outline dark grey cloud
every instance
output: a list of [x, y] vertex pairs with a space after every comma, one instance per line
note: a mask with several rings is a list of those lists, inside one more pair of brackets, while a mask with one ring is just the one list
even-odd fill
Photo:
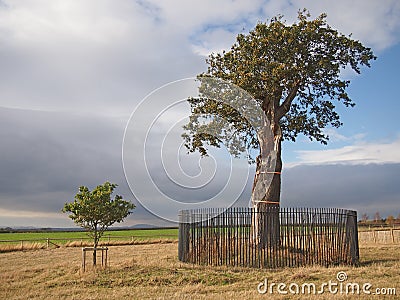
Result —
[[[0, 108], [0, 209], [17, 212], [48, 213], [59, 213], [64, 203], [72, 200], [80, 185], [85, 185], [91, 188], [107, 180], [118, 183], [117, 193], [133, 201], [138, 206], [133, 215], [128, 218], [127, 224], [146, 223], [161, 225], [169, 224], [144, 209], [131, 193], [124, 177], [121, 158], [121, 151], [125, 120], [82, 114], [34, 111]], [[397, 177], [400, 172], [400, 164], [338, 165], [301, 165], [284, 170], [282, 186], [282, 206], [303, 207], [338, 207], [358, 210], [359, 214], [366, 213], [372, 216], [377, 210], [383, 216], [400, 213], [400, 188]], [[169, 196], [176, 197], [185, 202], [204, 200], [215, 195], [227, 180], [225, 176], [230, 168], [218, 161], [216, 176], [205, 189], [180, 188], [166, 176], [161, 164], [155, 163], [150, 170], [154, 177], [157, 185]], [[235, 206], [248, 206], [254, 173], [251, 173], [243, 192], [235, 202]], [[189, 157], [182, 165], [188, 174], [195, 175], [199, 170], [197, 157]], [[50, 222], [59, 226], [69, 226], [69, 220], [61, 214]], [[167, 215], [175, 215], [178, 211], [170, 211], [169, 204], [161, 199], [153, 199], [158, 201]], [[28, 221], [32, 224], [40, 224], [49, 225], [42, 216]], [[159, 155], [158, 151], [150, 148], [147, 155]], [[12, 222], [10, 218], [4, 217], [0, 225], [4, 222]], [[14, 222], [22, 222], [22, 219], [14, 218]], [[139, 148], [144, 141], [137, 141]]]
[[282, 191], [282, 206], [305, 207], [333, 207], [355, 209], [361, 214], [366, 213], [371, 216], [378, 211], [384, 216], [391, 214], [397, 216], [400, 212], [400, 187], [398, 179], [398, 174], [400, 174], [400, 164], [371, 164], [353, 165], [334, 164], [330, 165], [309, 166], [303, 165], [286, 169], [283, 176]]
[[[83, 115], [9, 109], [0, 108], [0, 138], [2, 142], [0, 148], [0, 198], [1, 207], [6, 209], [15, 208], [39, 211], [53, 211], [66, 201], [72, 198], [77, 187], [81, 185], [93, 186], [108, 180], [117, 180], [121, 182], [123, 178], [120, 156], [124, 124], [116, 120]], [[56, 196], [65, 198], [52, 199]]]
[[[128, 218], [128, 223], [137, 223], [168, 224], [143, 208], [129, 189], [124, 176], [121, 156], [125, 120], [82, 113], [50, 112], [16, 109], [0, 108], [0, 173], [0, 209], [15, 212], [32, 212], [32, 220], [22, 222], [31, 222], [36, 223], [44, 220], [42, 215], [34, 220], [35, 213], [59, 213], [64, 203], [72, 200], [79, 186], [84, 185], [91, 188], [108, 180], [119, 184], [117, 193], [134, 202], [137, 206], [134, 214]], [[160, 148], [150, 144], [145, 154], [150, 161], [149, 170], [154, 179], [154, 183], [165, 195], [186, 203], [201, 201], [216, 195], [225, 185], [231, 168], [223, 163], [218, 165], [199, 163], [197, 155], [186, 156], [181, 165], [186, 173], [177, 176], [196, 175], [203, 168], [215, 168], [216, 175], [199, 190], [181, 186], [168, 177], [160, 160]], [[147, 201], [158, 201], [166, 215], [176, 216], [179, 212], [171, 209], [164, 197], [154, 199], [143, 199]], [[145, 159], [137, 154], [137, 149], [143, 147], [144, 141], [136, 140], [134, 145], [129, 149], [136, 161]], [[58, 224], [67, 224], [68, 219], [60, 213], [59, 219], [51, 222]], [[172, 149], [166, 149], [170, 157], [178, 155]], [[136, 186], [143, 186], [140, 175], [135, 181]], [[12, 220], [5, 213], [2, 219]], [[13, 222], [21, 222], [21, 219], [15, 218]], [[162, 140], [161, 136], [156, 140]]]
[[119, 184], [116, 193], [135, 203], [137, 207], [132, 215], [128, 217], [126, 224], [147, 223], [159, 225], [171, 225], [155, 217], [144, 209], [136, 200], [126, 183], [122, 167], [121, 154], [123, 134], [126, 120], [109, 117], [100, 117], [95, 115], [60, 112], [49, 112], [4, 108], [0, 108], [0, 214], [0, 226], [18, 225], [29, 226], [73, 226], [72, 222], [60, 212], [64, 203], [72, 201], [80, 186], [85, 185], [91, 189], [107, 180]]

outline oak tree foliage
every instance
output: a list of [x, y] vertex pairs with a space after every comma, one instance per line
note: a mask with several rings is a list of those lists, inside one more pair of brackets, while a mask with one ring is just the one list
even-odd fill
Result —
[[[370, 67], [370, 61], [376, 59], [371, 49], [354, 39], [339, 32], [328, 25], [325, 13], [312, 20], [307, 10], [298, 12], [298, 21], [288, 25], [281, 15], [273, 18], [267, 23], [259, 23], [247, 34], [239, 34], [230, 50], [211, 54], [207, 60], [208, 68], [207, 72], [199, 75], [199, 79], [206, 77], [216, 77], [240, 87], [250, 94], [259, 104], [270, 124], [274, 135], [279, 142], [284, 140], [295, 141], [300, 133], [323, 144], [328, 143], [329, 137], [324, 129], [330, 126], [338, 129], [342, 124], [335, 108], [338, 102], [349, 108], [355, 105], [347, 91], [350, 81], [340, 77], [341, 72], [348, 67], [360, 74], [362, 66]], [[189, 152], [199, 151], [203, 155], [207, 155], [207, 145], [219, 147], [223, 142], [232, 154], [237, 155], [247, 150], [260, 149], [260, 141], [257, 137], [257, 133], [243, 116], [230, 106], [214, 100], [207, 95], [211, 93], [204, 83], [200, 90], [203, 97], [188, 99], [192, 112], [183, 136]], [[214, 121], [204, 122], [204, 115], [212, 115], [228, 122], [231, 127], [216, 126]], [[212, 130], [216, 134], [207, 134], [206, 126], [213, 126]]]

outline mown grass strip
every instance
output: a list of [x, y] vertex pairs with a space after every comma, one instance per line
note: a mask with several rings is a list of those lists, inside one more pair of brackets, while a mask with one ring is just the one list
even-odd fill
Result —
[[[27, 242], [44, 241], [48, 239], [51, 241], [56, 241], [61, 244], [64, 244], [68, 242], [80, 240], [85, 241], [89, 240], [87, 233], [82, 231], [64, 232], [59, 231], [55, 232], [22, 232], [0, 233], [0, 245], [20, 243], [22, 241]], [[113, 240], [140, 240], [163, 239], [167, 239], [178, 240], [178, 228], [167, 229], [126, 230], [113, 230], [105, 232], [102, 241]]]

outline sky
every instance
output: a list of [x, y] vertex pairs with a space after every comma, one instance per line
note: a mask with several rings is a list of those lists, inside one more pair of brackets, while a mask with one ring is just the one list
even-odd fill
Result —
[[72, 202], [79, 186], [84, 185], [91, 189], [106, 181], [118, 183], [117, 193], [134, 202], [138, 206], [123, 224], [128, 226], [136, 224], [170, 225], [169, 221], [176, 221], [179, 208], [189, 208], [200, 203], [205, 207], [236, 205], [247, 206], [255, 169], [244, 161], [231, 158], [225, 148], [210, 151], [210, 157], [202, 159], [196, 154], [187, 155], [180, 138], [180, 131], [189, 113], [185, 99], [195, 91], [193, 78], [207, 69], [206, 59], [209, 54], [231, 48], [237, 34], [249, 32], [258, 22], [265, 22], [280, 13], [288, 23], [295, 21], [298, 9], [308, 8], [313, 18], [324, 12], [332, 27], [372, 48], [378, 58], [370, 68], [363, 68], [360, 76], [346, 71], [342, 76], [350, 80], [349, 93], [357, 105], [353, 108], [337, 107], [344, 125], [339, 129], [327, 129], [331, 141], [325, 146], [301, 137], [294, 143], [283, 143], [282, 206], [295, 207], [337, 207], [357, 210], [360, 217], [364, 212], [372, 218], [378, 210], [383, 217], [400, 214], [400, 153], [400, 128], [397, 115], [400, 108], [398, 92], [400, 45], [400, 2], [396, 0], [314, 1], [256, 0], [252, 1], [226, 0], [215, 1], [87, 0], [0, 0], [0, 226], [73, 227], [73, 223], [61, 210], [65, 202]]

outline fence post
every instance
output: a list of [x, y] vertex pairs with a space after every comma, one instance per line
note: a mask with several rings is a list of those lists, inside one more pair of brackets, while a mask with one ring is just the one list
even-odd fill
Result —
[[105, 253], [105, 268], [107, 268], [108, 258], [108, 248], [107, 251]]
[[85, 272], [86, 260], [86, 250], [85, 252], [84, 248], [82, 248], [82, 264], [83, 272]]
[[45, 239], [47, 240], [47, 250], [49, 247], [49, 238]]
[[359, 250], [358, 233], [357, 214], [356, 210], [355, 212], [354, 210], [352, 214], [353, 220], [353, 229], [354, 233], [353, 240], [353, 246], [355, 257], [355, 262], [352, 263], [359, 264]]

